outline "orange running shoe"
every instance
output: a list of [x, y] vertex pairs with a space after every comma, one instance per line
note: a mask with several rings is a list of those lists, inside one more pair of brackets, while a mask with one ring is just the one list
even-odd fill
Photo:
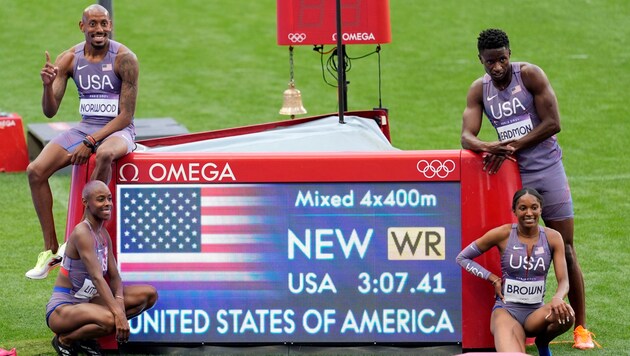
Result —
[[574, 342], [573, 347], [581, 350], [594, 349], [594, 343], [592, 337], [595, 335], [580, 325], [574, 329]]

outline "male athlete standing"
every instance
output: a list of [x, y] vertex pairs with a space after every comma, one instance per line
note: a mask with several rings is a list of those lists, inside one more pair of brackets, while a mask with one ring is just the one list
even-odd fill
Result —
[[63, 247], [58, 244], [52, 210], [53, 200], [48, 179], [58, 170], [71, 164], [78, 165], [85, 164], [95, 153], [95, 168], [91, 178], [100, 180], [106, 183], [111, 179], [111, 165], [113, 161], [132, 151], [134, 147], [135, 131], [133, 120], [137, 96], [139, 68], [136, 56], [126, 46], [111, 40], [112, 22], [108, 11], [100, 5], [91, 5], [84, 10], [79, 26], [86, 40], [59, 54], [53, 65], [46, 51], [46, 62], [40, 73], [43, 84], [42, 108], [45, 115], [51, 119], [57, 113], [65, 93], [68, 80], [72, 77], [78, 89], [82, 119], [79, 125], [57, 136], [47, 144], [39, 155], [27, 168], [27, 172], [33, 203], [41, 225], [44, 241], [44, 250], [39, 256], [36, 266], [25, 274], [28, 278], [41, 279], [46, 277], [50, 269], [58, 265], [63, 256]]
[[[484, 169], [490, 174], [496, 173], [505, 159], [513, 155], [517, 158], [523, 186], [532, 187], [543, 195], [545, 206], [541, 214], [546, 226], [558, 231], [563, 237], [570, 283], [569, 300], [575, 312], [574, 348], [589, 349], [595, 347], [590, 332], [584, 328], [586, 321], [584, 283], [582, 274], [573, 245], [574, 219], [572, 199], [567, 179], [562, 162], [562, 152], [555, 135], [560, 131], [560, 118], [557, 99], [548, 79], [542, 69], [530, 63], [522, 62], [509, 63], [511, 52], [507, 33], [498, 29], [488, 29], [481, 32], [478, 38], [478, 57], [486, 72], [484, 76], [474, 81], [467, 95], [467, 105], [463, 115], [461, 142], [463, 148], [484, 153]], [[499, 141], [485, 142], [477, 137], [481, 127], [484, 112], [498, 133]]]

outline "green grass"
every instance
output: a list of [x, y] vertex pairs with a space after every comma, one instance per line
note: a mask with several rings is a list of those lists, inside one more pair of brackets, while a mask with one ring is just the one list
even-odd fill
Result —
[[[565, 154], [564, 162], [572, 189], [576, 213], [575, 240], [586, 283], [589, 328], [595, 332], [603, 348], [587, 353], [595, 355], [629, 354], [625, 294], [630, 291], [624, 273], [629, 269], [627, 240], [630, 182], [630, 160], [626, 152], [630, 128], [627, 117], [630, 76], [629, 20], [630, 4], [627, 0], [536, 0], [489, 2], [478, 0], [462, 1], [390, 0], [393, 43], [382, 45], [383, 105], [389, 108], [393, 145], [403, 149], [458, 149], [461, 118], [468, 86], [483, 70], [476, 58], [476, 36], [483, 27], [501, 27], [509, 33], [514, 61], [524, 60], [539, 64], [546, 72], [559, 98], [563, 131], [558, 135]], [[287, 119], [278, 114], [289, 77], [287, 48], [275, 45], [275, 0], [222, 0], [144, 1], [114, 0], [115, 37], [135, 51], [140, 61], [140, 87], [136, 118], [173, 117], [193, 132]], [[41, 233], [31, 202], [26, 177], [23, 173], [0, 174], [1, 242], [0, 347], [9, 349], [16, 346], [20, 355], [53, 354], [48, 342], [52, 335], [44, 321], [44, 307], [50, 293], [53, 278], [35, 282], [24, 279], [23, 272], [30, 268], [42, 246]], [[46, 49], [54, 56], [83, 39], [78, 27], [80, 12], [92, 1], [64, 0], [46, 2], [33, 0], [0, 0], [0, 110], [20, 113], [26, 124], [47, 121], [41, 112], [41, 82], [39, 76]], [[295, 78], [310, 116], [337, 111], [337, 91], [323, 83], [319, 56], [309, 46], [295, 48]], [[378, 105], [376, 57], [353, 61], [347, 102], [351, 110], [370, 109]], [[64, 234], [69, 182], [68, 176], [55, 176], [51, 181], [55, 196], [54, 213], [60, 238]], [[73, 84], [69, 84], [64, 102], [54, 121], [76, 121], [78, 103]], [[568, 342], [553, 346], [554, 355], [580, 354]], [[373, 50], [373, 46], [348, 46], [349, 56], [356, 57]], [[494, 137], [485, 122], [482, 136]], [[568, 332], [559, 341], [571, 340]]]

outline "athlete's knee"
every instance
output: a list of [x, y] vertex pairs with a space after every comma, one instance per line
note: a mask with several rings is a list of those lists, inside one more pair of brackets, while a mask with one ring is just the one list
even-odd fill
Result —
[[146, 306], [145, 310], [152, 308], [154, 306], [158, 299], [158, 293], [156, 288], [152, 286], [147, 286], [147, 292], [146, 290], [147, 299]]
[[29, 163], [27, 167], [26, 172], [28, 179], [30, 185], [44, 182], [48, 180], [49, 176], [44, 172], [46, 171], [43, 166], [36, 161], [34, 161]]
[[552, 321], [547, 320], [549, 324], [550, 330], [554, 330], [558, 332], [559, 333], [563, 333], [568, 330], [572, 327], [575, 321], [575, 317], [572, 315], [570, 315], [561, 320], [560, 318], [554, 315], [554, 317]]
[[136, 289], [130, 297], [130, 305], [129, 309], [134, 309], [138, 313], [145, 311], [153, 307], [156, 303], [158, 299], [158, 293], [155, 287], [148, 285], [143, 285], [141, 286], [136, 286], [135, 285]]
[[39, 173], [37, 168], [34, 162], [30, 162], [27, 167], [26, 172], [29, 182], [34, 182], [40, 179], [41, 174]]
[[96, 324], [97, 324], [99, 328], [101, 328], [103, 335], [105, 335], [113, 333], [116, 329], [115, 319], [114, 314], [108, 311], [99, 316], [99, 319]]
[[102, 148], [103, 149], [98, 149], [95, 154], [95, 162], [97, 166], [100, 165], [107, 165], [105, 166], [111, 165], [114, 160], [116, 157], [113, 150]]

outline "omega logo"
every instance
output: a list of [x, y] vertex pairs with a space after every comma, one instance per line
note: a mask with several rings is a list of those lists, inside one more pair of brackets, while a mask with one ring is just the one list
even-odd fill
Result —
[[[172, 181], [181, 182], [220, 181], [228, 180], [235, 181], [237, 180], [229, 164], [220, 165], [210, 162], [202, 164], [195, 162], [189, 163], [173, 163], [167, 164], [159, 163], [155, 163], [150, 166], [148, 170], [148, 175], [151, 181], [156, 182]], [[119, 182], [134, 182], [139, 181], [139, 168], [133, 163], [124, 163], [119, 170]]]
[[137, 166], [135, 164], [131, 163], [127, 163], [123, 165], [122, 165], [119, 170], [119, 180], [122, 182], [127, 182], [127, 178], [125, 174], [124, 175], [125, 169], [125, 167], [130, 166], [133, 171], [131, 181], [134, 182], [139, 180], [139, 170]]

